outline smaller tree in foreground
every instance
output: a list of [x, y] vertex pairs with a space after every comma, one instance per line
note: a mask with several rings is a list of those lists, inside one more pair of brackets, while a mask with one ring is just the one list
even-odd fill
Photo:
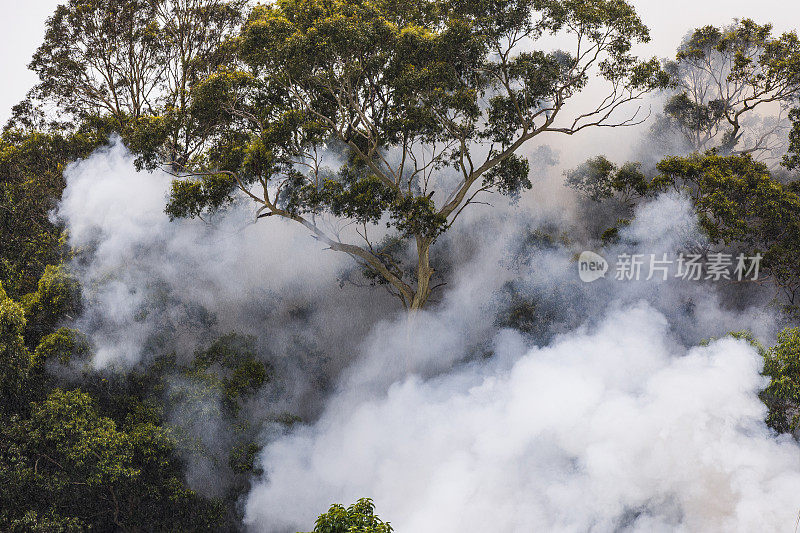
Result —
[[[238, 190], [257, 204], [259, 217], [279, 216], [301, 224], [328, 247], [354, 257], [374, 280], [386, 285], [410, 311], [422, 308], [430, 296], [434, 271], [429, 252], [438, 238], [482, 192], [498, 192], [512, 197], [531, 187], [529, 162], [519, 154], [524, 143], [543, 133], [573, 134], [590, 127], [631, 125], [645, 118], [636, 111], [619, 118], [618, 109], [666, 81], [656, 60], [641, 62], [629, 53], [633, 44], [649, 40], [648, 31], [629, 4], [621, 0], [505, 0], [489, 2], [443, 1], [284, 0], [255, 8], [233, 46], [239, 63], [209, 77], [194, 89], [193, 118], [216, 132], [216, 141], [193, 176], [176, 181], [167, 211], [173, 217], [195, 216], [224, 206]], [[587, 108], [565, 110], [597, 71], [609, 90]], [[570, 51], [541, 51], [538, 41], [549, 33], [569, 36], [575, 47]], [[342, 220], [354, 230], [350, 241], [324, 220]], [[411, 250], [416, 249], [415, 264], [405, 267], [397, 251]], [[388, 225], [389, 235], [376, 228], [379, 223]]]
[[384, 522], [374, 514], [374, 505], [371, 499], [363, 498], [346, 508], [339, 504], [332, 505], [328, 512], [318, 517], [313, 533], [391, 533], [393, 530], [389, 523]]

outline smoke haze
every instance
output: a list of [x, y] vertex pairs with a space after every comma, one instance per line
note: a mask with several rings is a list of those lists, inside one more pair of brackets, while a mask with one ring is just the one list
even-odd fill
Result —
[[[764, 425], [759, 355], [744, 341], [723, 339], [698, 348], [701, 340], [746, 328], [768, 343], [778, 326], [772, 313], [726, 296], [732, 289], [720, 285], [679, 280], [616, 281], [612, 273], [590, 285], [579, 281], [574, 257], [587, 243], [553, 240], [537, 243], [530, 236], [542, 229], [557, 233], [582, 221], [536, 209], [538, 202], [473, 211], [441, 241], [437, 258], [446, 270], [448, 284], [438, 290], [435, 304], [412, 321], [396, 314], [397, 303], [380, 289], [338, 284], [352, 268], [346, 257], [327, 251], [298, 226], [271, 220], [253, 224], [251, 207], [237, 204], [211, 221], [169, 221], [163, 210], [171, 177], [162, 173], [135, 173], [132, 158], [118, 140], [66, 171], [68, 185], [57, 213], [79, 253], [73, 263], [89, 304], [79, 323], [96, 347], [95, 366], [119, 368], [146, 363], [151, 354], [171, 348], [186, 358], [195, 347], [231, 330], [256, 336], [259, 356], [277, 367], [281, 390], [269, 390], [247, 407], [247, 415], [257, 421], [286, 410], [301, 414], [305, 423], [283, 431], [264, 425], [260, 462], [265, 472], [243, 504], [250, 529], [267, 532], [309, 530], [316, 516], [334, 502], [347, 503], [368, 495], [398, 531], [720, 531], [791, 530], [800, 502], [792, 488], [800, 483], [800, 450], [789, 437], [777, 437]], [[617, 245], [600, 251], [609, 259], [620, 253], [673, 253], [695, 245], [700, 239], [688, 200], [672, 193], [641, 205]], [[535, 328], [525, 333], [502, 327], [509, 294], [535, 302]], [[207, 463], [190, 462], [190, 482], [199, 489], [219, 484], [220, 473]], [[210, 448], [224, 449], [226, 427], [194, 428]], [[177, 405], [173, 417], [179, 425], [187, 414]]]
[[252, 492], [247, 504], [249, 522], [256, 531], [292, 531], [312, 522], [316, 513], [331, 501], [349, 502], [368, 493], [399, 531], [717, 531], [790, 530], [799, 504], [791, 489], [800, 481], [798, 448], [791, 439], [775, 439], [763, 424], [765, 409], [758, 399], [760, 357], [744, 341], [724, 340], [685, 352], [670, 334], [667, 319], [646, 303], [609, 310], [599, 325], [559, 337], [549, 346], [524, 352], [522, 340], [507, 332], [495, 340], [496, 357], [489, 363], [470, 363], [449, 375], [429, 380], [412, 377], [393, 383], [383, 395], [351, 403], [333, 402], [320, 421], [268, 446], [263, 455], [267, 481]]

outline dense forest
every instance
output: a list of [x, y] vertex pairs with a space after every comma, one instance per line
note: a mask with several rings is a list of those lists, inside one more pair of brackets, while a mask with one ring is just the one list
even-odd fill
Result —
[[[28, 65], [40, 80], [13, 110], [0, 139], [0, 531], [313, 531], [323, 533], [389, 533], [395, 520], [414, 531], [490, 531], [471, 515], [457, 477], [463, 455], [490, 458], [465, 469], [491, 488], [501, 475], [500, 456], [519, 468], [506, 506], [474, 509], [497, 530], [654, 530], [657, 524], [692, 530], [752, 530], [742, 508], [796, 514], [800, 466], [800, 325], [800, 38], [749, 19], [690, 29], [673, 58], [638, 58], [633, 52], [651, 36], [632, 6], [622, 0], [280, 0], [262, 5], [240, 0], [65, 0], [47, 21], [46, 35]], [[718, 481], [737, 503], [716, 502], [726, 521], [699, 522], [683, 495], [702, 508], [702, 466], [684, 479], [574, 508], [551, 472], [587, 472], [587, 479], [614, 478], [590, 469], [603, 448], [551, 442], [526, 423], [574, 435], [591, 423], [573, 404], [595, 385], [570, 379], [631, 380], [614, 399], [632, 404], [662, 398], [650, 375], [662, 376], [663, 386], [695, 398], [696, 432], [749, 449], [759, 459], [725, 470], [743, 448], [713, 457], [724, 476], [753, 468], [755, 481]], [[725, 275], [635, 283], [609, 272], [606, 279], [583, 285], [575, 271], [581, 249], [612, 256], [678, 253], [729, 261]], [[593, 158], [564, 166], [554, 148], [593, 131], [609, 138]], [[412, 502], [411, 486], [457, 496], [434, 505], [393, 503], [377, 516], [394, 484]], [[653, 410], [641, 419], [616, 417], [649, 435], [663, 433], [679, 408]], [[617, 161], [600, 151], [629, 128], [639, 133], [629, 161]], [[537, 511], [521, 511], [530, 472], [552, 488]], [[579, 216], [535, 216], [538, 208], [565, 199]], [[562, 185], [557, 194], [538, 190], [539, 177], [555, 170]], [[526, 359], [542, 377], [521, 386], [513, 377]], [[592, 368], [573, 353], [621, 353]], [[742, 275], [733, 269], [744, 256], [761, 261]], [[624, 324], [619, 331], [597, 318], [613, 312]], [[135, 211], [144, 197], [153, 197], [158, 211]], [[419, 459], [414, 442], [445, 459]], [[440, 475], [417, 480], [415, 463]], [[717, 416], [727, 436], [715, 438]], [[111, 181], [130, 166], [128, 181]]]

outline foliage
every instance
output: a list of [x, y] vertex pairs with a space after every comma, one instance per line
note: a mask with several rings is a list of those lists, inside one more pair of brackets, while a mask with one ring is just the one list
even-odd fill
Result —
[[663, 110], [670, 127], [680, 133], [691, 150], [702, 151], [717, 147], [722, 154], [750, 154], [760, 158], [771, 158], [784, 146], [785, 116], [782, 111], [775, 120], [757, 121], [756, 112], [777, 106], [783, 111], [793, 100], [800, 87], [800, 41], [793, 31], [773, 37], [771, 24], [760, 25], [749, 19], [741, 19], [726, 27], [705, 26], [694, 30], [678, 49], [675, 60], [665, 64], [665, 71], [670, 75], [670, 85], [676, 92], [667, 102]]
[[619, 218], [614, 225], [606, 229], [601, 235], [601, 241], [604, 245], [617, 244], [620, 240], [620, 230], [625, 227], [629, 226], [631, 221], [629, 219]]
[[779, 332], [777, 344], [764, 353], [764, 365], [763, 374], [770, 379], [769, 384], [763, 392], [762, 397], [769, 410], [767, 421], [768, 425], [779, 432], [796, 432], [800, 424], [800, 328], [790, 327]]
[[[431, 291], [430, 247], [479, 193], [497, 192], [514, 197], [531, 186], [528, 162], [516, 153], [525, 142], [542, 133], [574, 133], [592, 126], [617, 126], [638, 122], [636, 116], [615, 123], [612, 112], [666, 81], [656, 61], [640, 62], [629, 53], [634, 43], [649, 40], [648, 32], [631, 7], [623, 1], [557, 2], [538, 0], [504, 0], [500, 2], [365, 2], [361, 0], [289, 0], [254, 8], [232, 48], [238, 60], [206, 78], [193, 90], [192, 117], [215, 131], [215, 139], [195, 177], [175, 183], [168, 213], [172, 216], [191, 216], [226, 205], [220, 194], [227, 183], [229, 195], [238, 190], [259, 205], [260, 216], [280, 216], [301, 223], [332, 249], [346, 253], [385, 280], [407, 309], [418, 309], [426, 303]], [[417, 264], [409, 277], [386, 253], [376, 252], [367, 227], [383, 221], [394, 235], [417, 247]], [[573, 119], [560, 120], [564, 104], [584, 88], [594, 67], [614, 88], [607, 98]], [[358, 224], [361, 244], [351, 244], [326, 231], [319, 219], [327, 214]], [[547, 33], [567, 33], [578, 48], [575, 53], [538, 51], [536, 42]], [[332, 153], [336, 169], [328, 168]]]
[[87, 156], [98, 147], [106, 143], [111, 130], [103, 123], [97, 122], [83, 126], [72, 134], [46, 133], [13, 129], [4, 131], [0, 137], [0, 251], [0, 280], [15, 299], [35, 290], [47, 264], [57, 264], [67, 258], [68, 253], [61, 227], [50, 220], [49, 213], [55, 206], [65, 185], [63, 173], [69, 163]]
[[10, 125], [30, 129], [47, 129], [72, 132], [86, 122], [97, 119], [108, 120], [115, 131], [125, 138], [130, 148], [140, 155], [139, 164], [150, 167], [165, 164], [177, 172], [203, 148], [207, 132], [187, 115], [193, 85], [225, 59], [223, 42], [241, 22], [246, 0], [70, 0], [58, 7], [48, 21], [43, 44], [37, 50], [29, 67], [39, 76], [40, 82], [30, 92], [27, 99], [16, 107]]
[[638, 163], [626, 163], [622, 167], [618, 167], [601, 155], [590, 159], [575, 168], [565, 173], [567, 185], [581, 192], [594, 201], [599, 201], [619, 195], [625, 204], [644, 197], [648, 190], [648, 181]]
[[650, 186], [655, 191], [677, 187], [687, 192], [693, 201], [700, 225], [712, 243], [728, 246], [751, 255], [758, 253], [763, 255], [761, 266], [764, 275], [770, 276], [775, 284], [785, 293], [790, 305], [794, 305], [797, 292], [800, 284], [800, 197], [788, 187], [772, 177], [764, 164], [756, 161], [750, 156], [722, 156], [711, 153], [702, 156], [668, 157], [657, 165], [659, 173]]
[[205, 350], [195, 352], [191, 367], [185, 372], [189, 375], [205, 382], [211, 387], [218, 389], [222, 393], [224, 406], [232, 415], [239, 411], [241, 401], [260, 390], [269, 377], [269, 369], [267, 365], [258, 359], [253, 349], [253, 338], [243, 338], [234, 334], [228, 334], [216, 340]]
[[170, 454], [173, 445], [164, 430], [149, 424], [140, 424], [124, 429], [118, 427], [114, 421], [99, 414], [91, 397], [84, 392], [54, 389], [45, 399], [34, 404], [31, 418], [5, 428], [4, 432], [12, 445], [3, 455], [10, 461], [11, 471], [4, 469], [3, 508], [9, 510], [36, 509], [75, 521], [83, 528], [130, 531], [141, 529], [155, 523], [179, 532], [187, 527], [207, 529], [214, 514], [220, 511], [183, 487], [180, 481], [180, 466]]
[[24, 343], [23, 334], [26, 323], [23, 311], [20, 305], [8, 298], [0, 285], [0, 414], [15, 408], [19, 403], [31, 365], [31, 356]]
[[[634, 202], [668, 190], [682, 191], [691, 199], [701, 228], [708, 239], [708, 245], [723, 247], [732, 253], [743, 253], [749, 257], [761, 253], [759, 280], [770, 279], [785, 296], [788, 303], [787, 310], [795, 311], [797, 293], [800, 288], [800, 200], [796, 183], [785, 184], [772, 176], [766, 164], [756, 161], [751, 154], [725, 156], [710, 152], [682, 157], [674, 156], [665, 158], [656, 165], [656, 175], [650, 179], [640, 171], [638, 164], [628, 163], [619, 168], [602, 156], [591, 159], [566, 174], [567, 184], [583, 192], [587, 197], [598, 201], [611, 198], [618, 198], [632, 206]], [[618, 237], [618, 228], [629, 223], [624, 218], [602, 235], [603, 242], [614, 242]]]
[[393, 530], [389, 523], [382, 522], [374, 513], [374, 505], [371, 499], [363, 498], [346, 508], [339, 504], [332, 505], [328, 511], [317, 519], [313, 533], [391, 533]]
[[[131, 531], [145, 530], [210, 531], [236, 527], [239, 516], [229, 508], [236, 502], [205, 498], [185, 486], [185, 464], [179, 455], [181, 444], [175, 431], [168, 425], [161, 401], [168, 368], [155, 366], [143, 374], [133, 372], [125, 376], [115, 376], [93, 370], [87, 363], [92, 351], [87, 341], [78, 331], [54, 328], [71, 308], [76, 285], [59, 267], [48, 266], [36, 293], [26, 295], [24, 304], [13, 301], [0, 287], [0, 409], [5, 421], [0, 434], [0, 530], [82, 531], [87, 529]], [[213, 364], [231, 369], [220, 381], [234, 413], [240, 399], [257, 391], [266, 378], [266, 370], [251, 354], [239, 355], [231, 341], [226, 349], [223, 341], [193, 365], [214, 376]], [[254, 457], [259, 449], [242, 442], [230, 455], [240, 477], [256, 471]], [[246, 483], [237, 490], [247, 490]]]
[[38, 284], [38, 290], [25, 296], [22, 301], [27, 321], [25, 336], [28, 345], [35, 347], [46, 333], [55, 330], [60, 320], [76, 318], [81, 309], [81, 299], [80, 288], [76, 279], [66, 272], [64, 266], [47, 265]]

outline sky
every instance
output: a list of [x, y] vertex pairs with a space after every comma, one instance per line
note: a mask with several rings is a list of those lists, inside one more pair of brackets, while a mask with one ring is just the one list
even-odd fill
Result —
[[[638, 12], [651, 31], [652, 41], [639, 52], [643, 55], [665, 57], [672, 55], [682, 36], [691, 28], [708, 24], [727, 24], [735, 17], [750, 17], [759, 22], [772, 22], [779, 31], [800, 28], [800, 4], [783, 0], [689, 0], [633, 0]], [[35, 75], [27, 70], [26, 66], [43, 37], [46, 19], [58, 4], [67, 0], [0, 0], [4, 15], [0, 20], [0, 71], [3, 81], [0, 85], [0, 124], [8, 119], [11, 107], [24, 98], [26, 92], [36, 81]]]

